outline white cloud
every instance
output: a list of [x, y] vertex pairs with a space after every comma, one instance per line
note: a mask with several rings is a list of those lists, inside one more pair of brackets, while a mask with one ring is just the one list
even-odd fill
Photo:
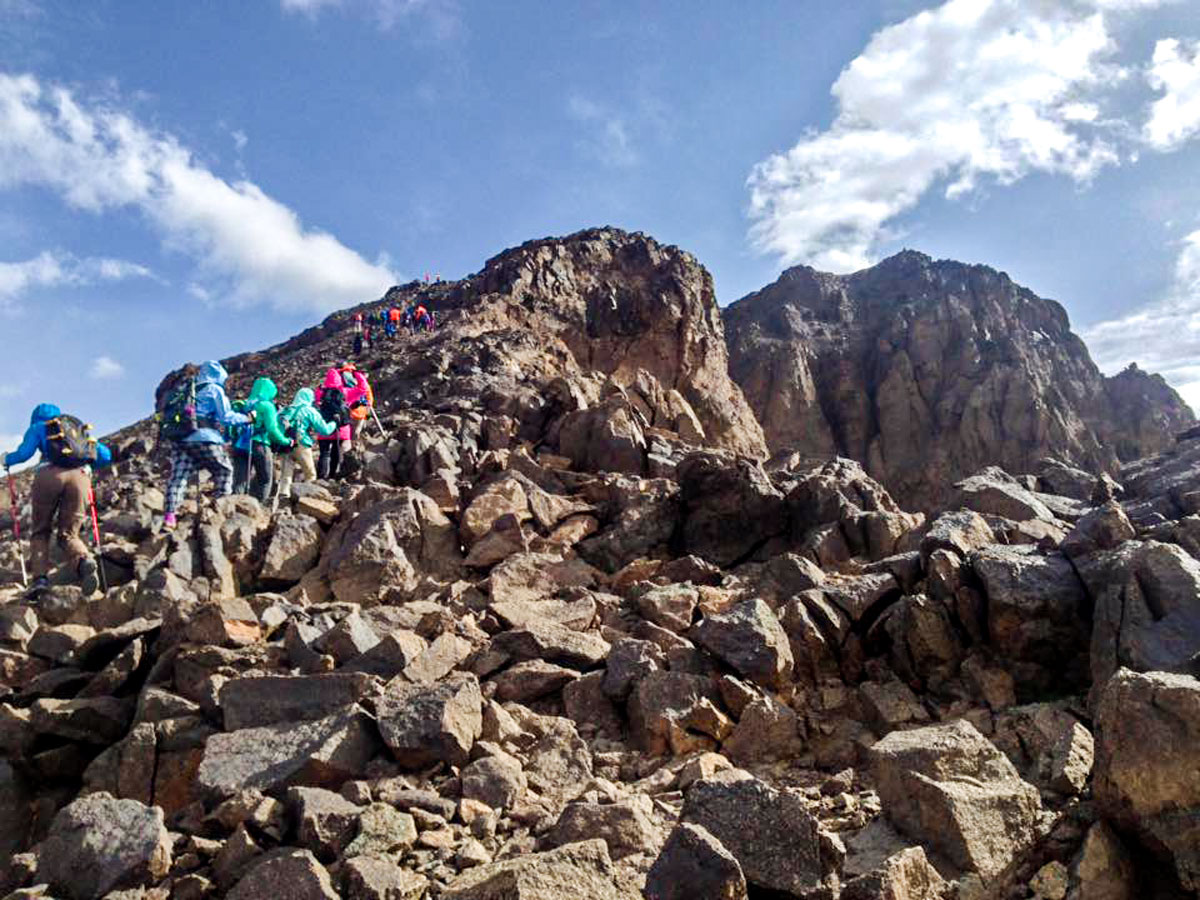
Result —
[[585, 151], [607, 166], [617, 167], [634, 165], [638, 159], [629, 130], [624, 119], [596, 102], [579, 95], [573, 95], [568, 99], [567, 112], [570, 117], [586, 127], [588, 134], [582, 145]]
[[0, 262], [0, 308], [18, 299], [29, 290], [50, 287], [80, 287], [104, 281], [116, 281], [134, 278], [155, 278], [153, 272], [145, 266], [125, 260], [99, 257], [80, 258], [68, 253], [47, 250], [30, 259], [18, 262]]
[[461, 28], [461, 16], [458, 0], [280, 0], [282, 9], [286, 12], [302, 14], [314, 19], [327, 10], [340, 9], [363, 13], [371, 17], [384, 30], [390, 29], [410, 18], [419, 16], [438, 39], [449, 39], [458, 35]]
[[108, 380], [122, 377], [125, 373], [125, 367], [119, 362], [108, 355], [101, 355], [95, 359], [90, 370], [90, 376], [95, 379]]
[[296, 213], [247, 180], [228, 182], [204, 167], [171, 135], [154, 132], [120, 109], [81, 102], [67, 89], [43, 85], [34, 76], [0, 75], [0, 188], [34, 184], [56, 191], [73, 207], [98, 213], [124, 208], [139, 209], [159, 232], [166, 246], [194, 257], [199, 262], [199, 279], [215, 294], [237, 303], [268, 303], [278, 308], [324, 312], [379, 296], [395, 280], [391, 272], [362, 258], [328, 233], [304, 227]]
[[1153, 103], [1149, 119], [1144, 128], [1145, 138], [1159, 150], [1173, 150], [1200, 132], [1200, 41], [1184, 42], [1173, 39], [1164, 39], [1157, 43], [1148, 75], [1149, 83], [1163, 95]]
[[1166, 299], [1123, 317], [1098, 324], [1082, 330], [1082, 335], [1094, 359], [1103, 371], [1111, 374], [1136, 361], [1141, 367], [1161, 374], [1184, 395], [1193, 408], [1200, 410], [1200, 229], [1184, 238], [1176, 264], [1173, 285]]
[[1099, 102], [1125, 74], [1114, 62], [1116, 51], [1105, 10], [1132, 10], [1160, 5], [1163, 0], [952, 0], [879, 31], [833, 84], [838, 113], [828, 130], [807, 133], [795, 146], [756, 165], [749, 178], [752, 242], [761, 250], [779, 255], [786, 263], [804, 262], [841, 272], [868, 266], [899, 215], [913, 208], [934, 186], [943, 186], [947, 197], [961, 196], [986, 183], [1011, 184], [1036, 171], [1060, 174], [1083, 182], [1120, 158], [1101, 116]]

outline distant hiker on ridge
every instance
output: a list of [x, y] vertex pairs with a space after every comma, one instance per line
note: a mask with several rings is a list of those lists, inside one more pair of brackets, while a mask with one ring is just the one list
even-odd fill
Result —
[[229, 374], [218, 361], [207, 361], [197, 368], [189, 366], [166, 398], [160, 417], [161, 427], [160, 436], [171, 441], [171, 471], [165, 498], [164, 526], [174, 528], [190, 476], [199, 469], [207, 470], [214, 479], [214, 497], [226, 496], [233, 492], [234, 472], [222, 432], [225, 427], [244, 425], [253, 422], [253, 411], [249, 414], [238, 413], [233, 410], [224, 388]]
[[37, 452], [42, 454], [32, 486], [32, 528], [30, 540], [33, 582], [28, 593], [35, 595], [49, 588], [50, 538], [54, 532], [73, 575], [78, 576], [84, 595], [94, 594], [99, 586], [97, 564], [78, 534], [85, 520], [87, 505], [91, 490], [90, 466], [103, 467], [111, 462], [111, 453], [106, 446], [91, 439], [88, 427], [74, 417], [62, 414], [57, 405], [42, 403], [33, 410], [29, 426], [18, 449], [5, 455], [4, 462], [6, 468], [26, 462]]

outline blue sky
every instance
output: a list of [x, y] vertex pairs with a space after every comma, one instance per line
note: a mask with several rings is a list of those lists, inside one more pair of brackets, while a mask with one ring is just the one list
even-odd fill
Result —
[[0, 0], [0, 337], [8, 373], [0, 385], [0, 439], [11, 444], [35, 402], [54, 400], [107, 430], [146, 413], [161, 373], [180, 363], [254, 349], [285, 338], [341, 306], [374, 298], [391, 282], [434, 272], [458, 278], [520, 241], [605, 223], [642, 231], [692, 251], [711, 269], [723, 304], [765, 285], [792, 263], [848, 272], [905, 247], [999, 268], [1064, 305], [1108, 372], [1134, 360], [1165, 374], [1200, 402], [1200, 126], [1200, 5], [1188, 0], [786, 0], [613, 3], [458, 0], [243, 0], [219, 2]]

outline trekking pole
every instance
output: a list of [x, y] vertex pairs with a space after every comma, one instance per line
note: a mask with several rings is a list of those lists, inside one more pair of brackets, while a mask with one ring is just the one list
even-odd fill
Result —
[[369, 408], [374, 419], [385, 441], [389, 439], [389, 436], [383, 426], [373, 405], [369, 407]]
[[92, 531], [96, 549], [99, 572], [102, 589], [106, 594], [108, 589], [100, 530], [98, 522], [98, 515], [94, 488], [89, 480], [88, 497], [91, 515]]
[[23, 589], [28, 585], [28, 577], [21, 542], [19, 514], [15, 484], [11, 470], [5, 466], [9, 490], [11, 512], [21, 571], [21, 584]]

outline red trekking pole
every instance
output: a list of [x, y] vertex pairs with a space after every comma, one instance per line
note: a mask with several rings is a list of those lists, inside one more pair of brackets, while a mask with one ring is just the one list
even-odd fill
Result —
[[9, 489], [11, 514], [21, 570], [22, 588], [28, 587], [28, 578], [21, 542], [19, 513], [15, 483], [11, 472], [6, 465], [7, 480]]
[[92, 529], [97, 555], [97, 560], [102, 590], [107, 594], [108, 587], [106, 577], [101, 539], [94, 488], [89, 484], [88, 498], [90, 506]]

